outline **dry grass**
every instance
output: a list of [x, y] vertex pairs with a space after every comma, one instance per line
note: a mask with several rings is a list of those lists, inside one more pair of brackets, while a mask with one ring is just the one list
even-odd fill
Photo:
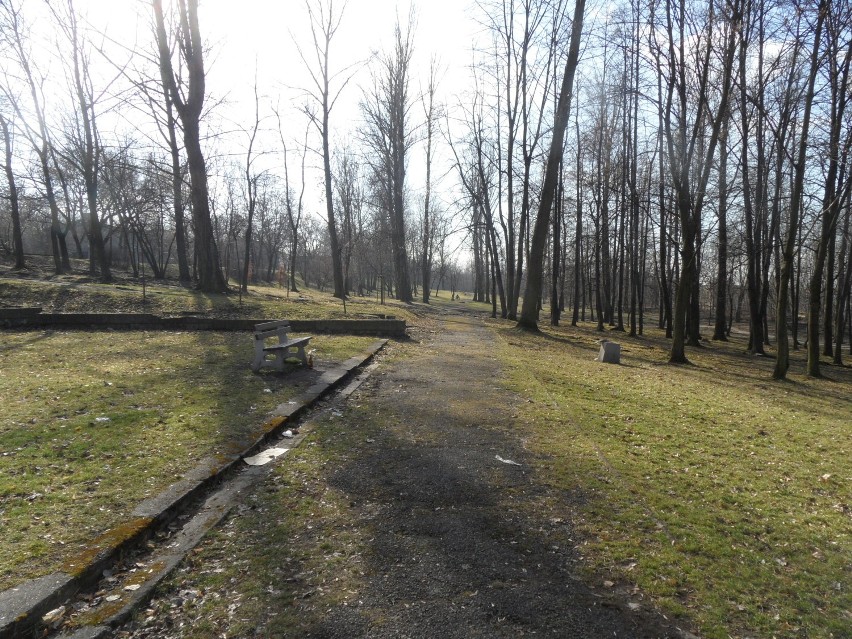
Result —
[[539, 336], [499, 326], [500, 351], [510, 371], [510, 387], [530, 398], [528, 447], [539, 455], [538, 473], [555, 488], [585, 493], [587, 504], [581, 513], [586, 540], [579, 548], [591, 572], [630, 590], [637, 587], [670, 615], [683, 615], [697, 622], [705, 637], [844, 637], [852, 627], [852, 563], [852, 371], [825, 365], [826, 380], [807, 379], [799, 353], [795, 354], [790, 382], [771, 382], [772, 359], [746, 356], [744, 342], [712, 343], [690, 352], [691, 366], [666, 365], [667, 343], [657, 334], [637, 339], [609, 334], [624, 347], [621, 367], [593, 362], [601, 334], [588, 328], [548, 328]]
[[[268, 411], [297, 394], [309, 379], [290, 375], [252, 374], [248, 367], [253, 353], [250, 338], [244, 333], [25, 331], [0, 332], [0, 443], [0, 589], [61, 568], [63, 560], [83, 549], [87, 541], [107, 528], [123, 522], [138, 502], [179, 479], [202, 458], [234, 452], [237, 443], [260, 433]], [[176, 286], [145, 291], [155, 308], [136, 308], [141, 290], [134, 285], [101, 285], [79, 281], [70, 286], [36, 281], [0, 280], [0, 303], [40, 306], [53, 310], [177, 312], [203, 310], [211, 315], [332, 317], [339, 302], [317, 292], [283, 302], [272, 293], [251, 292], [252, 305], [239, 310], [235, 296], [206, 296]], [[364, 350], [373, 338], [316, 336], [312, 342], [317, 368], [325, 368]], [[357, 307], [374, 310], [369, 301]]]
[[168, 316], [190, 313], [207, 317], [314, 319], [353, 318], [390, 314], [403, 319], [411, 318], [406, 307], [393, 300], [387, 300], [385, 305], [370, 297], [355, 297], [344, 303], [327, 293], [305, 288], [298, 293], [271, 286], [249, 287], [249, 293], [241, 296], [236, 292], [225, 294], [206, 294], [175, 284], [146, 284], [143, 296], [143, 286], [137, 282], [102, 284], [83, 278], [67, 276], [49, 281], [14, 278], [0, 278], [0, 306], [41, 306], [45, 312], [122, 312], [145, 313]]

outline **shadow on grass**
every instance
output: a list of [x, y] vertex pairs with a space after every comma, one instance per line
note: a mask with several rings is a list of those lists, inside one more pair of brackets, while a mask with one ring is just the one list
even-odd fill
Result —
[[46, 330], [35, 335], [19, 343], [11, 344], [4, 344], [0, 345], [0, 352], [9, 352], [22, 349], [47, 339], [53, 334], [53, 330]]

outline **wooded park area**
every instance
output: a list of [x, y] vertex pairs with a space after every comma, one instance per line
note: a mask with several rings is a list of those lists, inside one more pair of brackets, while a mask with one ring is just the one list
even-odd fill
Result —
[[[425, 78], [416, 73], [416, 58], [428, 58], [433, 42], [419, 41], [415, 13], [399, 19], [388, 44], [367, 61], [353, 62], [336, 36], [350, 16], [344, 2], [306, 0], [297, 51], [310, 80], [291, 104], [281, 104], [255, 83], [252, 121], [243, 121], [237, 134], [216, 129], [214, 115], [221, 104], [206, 92], [205, 6], [194, 0], [144, 4], [147, 25], [132, 46], [99, 32], [81, 0], [45, 4], [12, 0], [0, 8], [0, 115], [5, 145], [0, 250], [14, 256], [18, 270], [27, 268], [25, 252], [50, 253], [57, 274], [70, 270], [70, 257], [88, 257], [92, 273], [107, 282], [117, 264], [161, 278], [176, 278], [209, 293], [261, 281], [332, 289], [336, 297], [373, 294], [380, 289], [402, 301], [429, 301], [432, 288], [469, 289], [497, 315], [533, 328], [546, 307], [553, 325], [568, 311], [570, 320], [640, 335], [648, 321], [664, 328], [672, 341], [671, 362], [686, 362], [685, 347], [708, 337], [724, 341], [736, 323], [748, 322], [750, 352], [776, 355], [775, 378], [787, 376], [790, 348], [807, 347], [807, 374], [819, 377], [821, 355], [842, 364], [844, 343], [852, 342], [850, 221], [852, 116], [848, 110], [852, 56], [852, 2], [783, 0], [621, 1], [607, 4], [548, 0], [476, 0], [468, 9], [479, 33], [468, 60], [432, 60]], [[352, 131], [338, 129], [339, 97], [359, 93], [359, 123]], [[468, 88], [452, 94], [441, 84], [446, 65], [465, 65], [469, 71]]]

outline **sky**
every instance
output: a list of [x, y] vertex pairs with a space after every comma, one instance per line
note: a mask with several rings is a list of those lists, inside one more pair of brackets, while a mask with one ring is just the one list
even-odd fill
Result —
[[[304, 0], [200, 0], [199, 19], [202, 36], [210, 47], [206, 60], [208, 104], [221, 100], [207, 120], [211, 130], [232, 132], [226, 139], [210, 146], [210, 153], [240, 159], [249, 138], [242, 132], [254, 125], [254, 85], [256, 73], [265, 135], [260, 147], [267, 153], [258, 161], [274, 171], [280, 167], [280, 140], [271, 106], [278, 105], [283, 120], [284, 136], [289, 142], [303, 141], [307, 120], [299, 109], [304, 103], [304, 88], [312, 84], [297, 49], [297, 43], [307, 57], [312, 54], [312, 42]], [[332, 113], [333, 144], [340, 145], [351, 140], [361, 122], [359, 103], [363, 94], [362, 86], [369, 78], [369, 58], [390, 44], [397, 15], [404, 25], [412, 9], [415, 17], [414, 46], [411, 93], [417, 95], [425, 83], [431, 58], [436, 56], [443, 71], [439, 87], [439, 99], [451, 103], [469, 86], [469, 68], [474, 44], [482, 30], [473, 17], [473, 0], [349, 0], [345, 5], [340, 30], [332, 42], [331, 57], [332, 72], [353, 65], [354, 74]], [[119, 42], [150, 47], [150, 0], [76, 0], [88, 15], [90, 22]], [[425, 174], [422, 157], [426, 153], [415, 146], [409, 160], [409, 183], [414, 192], [422, 191]], [[315, 212], [323, 209], [318, 170], [319, 158], [315, 155], [309, 160], [314, 169], [308, 185], [308, 199]], [[444, 165], [434, 171], [439, 177], [449, 172], [449, 157], [443, 156]], [[310, 145], [318, 146], [318, 137], [311, 137]], [[335, 0], [335, 10], [344, 3]], [[422, 109], [412, 111], [420, 118]]]

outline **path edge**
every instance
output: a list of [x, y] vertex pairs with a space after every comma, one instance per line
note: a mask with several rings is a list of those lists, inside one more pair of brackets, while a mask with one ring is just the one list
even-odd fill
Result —
[[104, 568], [123, 554], [142, 544], [159, 528], [171, 521], [191, 503], [232, 472], [244, 458], [254, 454], [269, 441], [282, 433], [290, 422], [304, 414], [320, 400], [335, 390], [356, 371], [371, 361], [388, 343], [389, 339], [379, 339], [363, 352], [324, 372], [315, 383], [295, 398], [277, 406], [263, 425], [263, 434], [252, 441], [244, 442], [241, 452], [219, 458], [208, 458], [186, 473], [184, 477], [155, 496], [144, 500], [131, 512], [128, 521], [101, 534], [91, 549], [66, 561], [67, 570], [31, 579], [0, 593], [0, 639], [10, 639], [32, 635], [44, 615], [81, 590], [97, 582]]

